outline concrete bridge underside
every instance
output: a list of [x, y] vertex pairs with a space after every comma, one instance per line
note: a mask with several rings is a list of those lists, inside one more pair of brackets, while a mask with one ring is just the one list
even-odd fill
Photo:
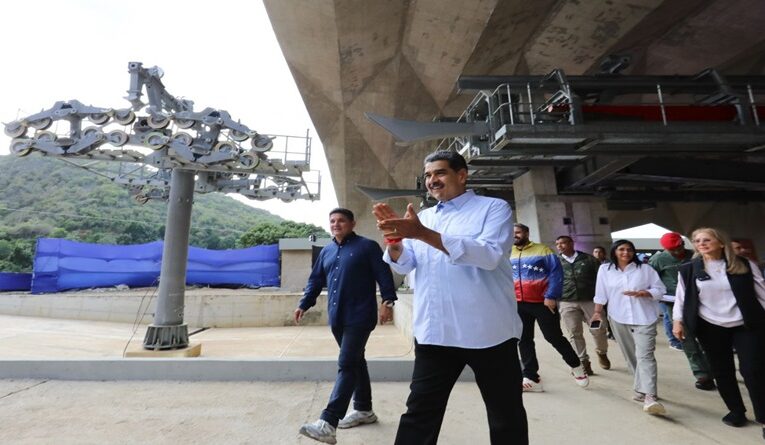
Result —
[[[758, 0], [536, 0], [395, 0], [381, 1], [323, 0], [298, 1], [264, 0], [278, 40], [324, 146], [340, 204], [360, 214], [359, 232], [374, 235], [374, 222], [370, 212], [372, 202], [354, 188], [358, 184], [378, 187], [413, 188], [425, 154], [432, 150], [433, 143], [399, 148], [385, 131], [365, 119], [363, 113], [369, 111], [386, 116], [427, 121], [437, 116], [459, 116], [473, 94], [459, 94], [455, 86], [460, 75], [547, 74], [552, 68], [562, 68], [570, 75], [598, 73], [600, 61], [609, 54], [629, 54], [633, 61], [624, 74], [694, 74], [710, 66], [726, 74], [765, 74], [765, 2]], [[607, 210], [610, 229], [617, 230], [651, 221], [686, 233], [699, 225], [719, 225], [737, 236], [754, 238], [761, 252], [765, 251], [765, 243], [760, 226], [765, 220], [765, 208], [761, 203], [663, 202], [651, 210]], [[392, 202], [401, 209], [405, 201], [400, 199]]]

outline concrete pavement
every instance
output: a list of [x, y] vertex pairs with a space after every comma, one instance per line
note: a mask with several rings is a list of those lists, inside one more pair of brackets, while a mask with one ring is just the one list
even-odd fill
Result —
[[[316, 419], [331, 393], [332, 381], [265, 382], [253, 381], [223, 382], [161, 381], [74, 381], [38, 379], [0, 379], [0, 443], [130, 444], [139, 443], [314, 444], [296, 433], [301, 423]], [[663, 418], [644, 415], [639, 404], [631, 401], [631, 381], [617, 346], [610, 341], [613, 369], [607, 372], [596, 368], [589, 389], [578, 389], [556, 352], [540, 338], [537, 347], [546, 392], [523, 395], [529, 421], [531, 444], [750, 444], [763, 443], [758, 425], [752, 424], [738, 429], [725, 426], [719, 419], [727, 412], [717, 393], [696, 390], [684, 354], [670, 350], [660, 334], [656, 353], [659, 364], [659, 392], [669, 414]], [[0, 320], [0, 365], [24, 351], [27, 358], [55, 356], [55, 351], [85, 360], [109, 356], [126, 364], [130, 359], [119, 358], [132, 326], [108, 323], [96, 326], [69, 325], [71, 321], [2, 316]], [[277, 334], [268, 327], [260, 341], [251, 327], [249, 340], [241, 330], [223, 329], [206, 331], [208, 338], [202, 350], [237, 356], [239, 360], [256, 359], [245, 351], [263, 351], [261, 344], [277, 343], [276, 338], [289, 338], [290, 348], [271, 348], [280, 354], [296, 352], [334, 359], [327, 328], [281, 328], [303, 332]], [[452, 392], [439, 444], [489, 444], [485, 410], [476, 385], [469, 382], [459, 382]], [[373, 373], [373, 397], [380, 423], [337, 432], [340, 444], [392, 444], [399, 416], [405, 408], [408, 382], [377, 382]], [[377, 329], [368, 355], [409, 354], [407, 339], [395, 339], [395, 330]], [[44, 347], [38, 349], [19, 346], [20, 337]]]

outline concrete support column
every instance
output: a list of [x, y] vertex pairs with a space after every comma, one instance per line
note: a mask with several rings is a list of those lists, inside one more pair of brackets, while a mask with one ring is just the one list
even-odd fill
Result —
[[530, 239], [535, 242], [543, 243], [553, 248], [555, 240], [558, 236], [565, 235], [571, 236], [575, 241], [576, 249], [590, 253], [595, 245], [601, 245], [607, 248], [611, 242], [611, 231], [605, 199], [583, 196], [558, 196], [554, 167], [536, 167], [518, 178], [513, 182], [515, 201], [515, 220], [530, 227]]

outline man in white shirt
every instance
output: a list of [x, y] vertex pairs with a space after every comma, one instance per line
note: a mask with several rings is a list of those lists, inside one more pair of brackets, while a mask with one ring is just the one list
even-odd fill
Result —
[[410, 203], [404, 217], [400, 219], [387, 204], [379, 203], [374, 206], [374, 213], [389, 245], [383, 257], [396, 272], [403, 274], [415, 271], [416, 284], [413, 306], [413, 328], [415, 339], [415, 363], [406, 412], [401, 417], [395, 444], [436, 444], [451, 389], [466, 365], [472, 368], [486, 405], [492, 444], [528, 444], [528, 426], [520, 388], [521, 373], [516, 345], [522, 329], [513, 292], [512, 270], [505, 258], [512, 245], [511, 211], [507, 201], [479, 196], [466, 189], [467, 166], [463, 157], [454, 152], [440, 151], [426, 157], [424, 173], [427, 190], [439, 203], [417, 215]]

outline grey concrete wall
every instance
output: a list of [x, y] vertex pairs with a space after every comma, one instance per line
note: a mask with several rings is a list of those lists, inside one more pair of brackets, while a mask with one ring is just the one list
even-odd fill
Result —
[[[567, 235], [574, 239], [576, 248], [585, 252], [591, 252], [596, 245], [609, 245], [611, 241], [611, 230], [609, 213], [604, 199], [586, 196], [558, 196], [553, 167], [542, 168], [534, 168], [514, 181], [514, 190], [516, 209], [515, 220], [530, 227], [530, 240], [545, 244], [553, 248], [555, 240], [558, 236]], [[564, 218], [568, 219], [567, 224]]]
[[305, 287], [311, 271], [312, 250], [281, 250], [281, 288], [286, 291], [295, 292], [301, 292]]
[[[156, 299], [152, 289], [125, 291], [95, 291], [34, 295], [26, 293], [5, 293], [0, 296], [0, 314], [69, 319], [134, 323], [138, 318], [144, 325], [152, 322]], [[293, 315], [302, 293], [270, 292], [242, 289], [237, 290], [221, 289], [192, 289], [187, 291], [184, 315], [185, 322], [194, 327], [246, 327], [269, 326], [290, 326], [294, 324]], [[321, 295], [316, 305], [306, 315], [304, 323], [308, 325], [325, 325], [327, 320], [325, 295]]]
[[[155, 300], [147, 290], [136, 289], [125, 291], [92, 291], [34, 295], [27, 293], [0, 293], [0, 314], [7, 315], [130, 323], [140, 319], [141, 324], [152, 323]], [[303, 293], [271, 292], [242, 289], [238, 290], [220, 289], [189, 289], [186, 295], [185, 322], [194, 327], [273, 327], [294, 325], [293, 313]], [[394, 324], [407, 338], [412, 339], [412, 294], [399, 292], [394, 311]], [[326, 296], [323, 292], [316, 305], [306, 313], [303, 325], [315, 326], [327, 324]]]

